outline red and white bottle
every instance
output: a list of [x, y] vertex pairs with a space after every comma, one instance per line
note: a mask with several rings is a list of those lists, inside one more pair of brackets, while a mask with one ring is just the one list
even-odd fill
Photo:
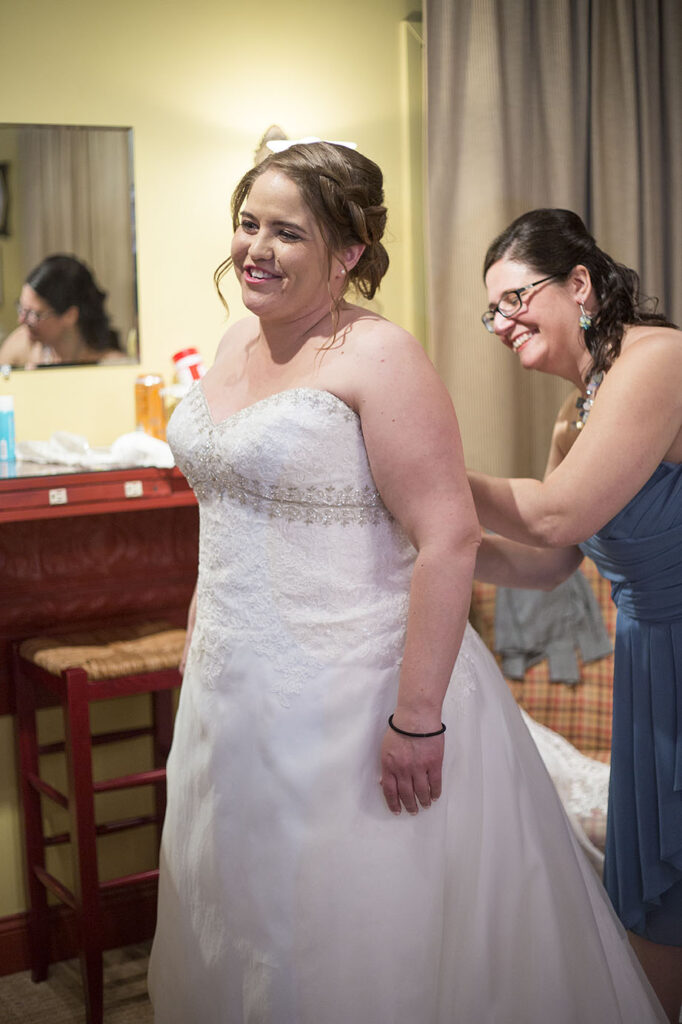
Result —
[[185, 386], [189, 386], [195, 381], [200, 379], [206, 372], [201, 356], [196, 348], [191, 347], [181, 350], [172, 356], [175, 368], [175, 373], [178, 383]]

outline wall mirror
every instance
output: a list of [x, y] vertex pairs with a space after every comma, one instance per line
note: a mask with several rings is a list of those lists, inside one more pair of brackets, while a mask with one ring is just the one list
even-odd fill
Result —
[[[0, 204], [0, 347], [17, 326], [17, 302], [27, 275], [48, 255], [63, 254], [74, 256], [88, 267], [107, 296], [105, 305], [123, 353], [119, 358], [100, 360], [102, 368], [115, 362], [139, 361], [134, 183], [133, 178], [133, 134], [131, 128], [2, 123], [0, 127], [0, 166], [3, 170]], [[44, 359], [53, 368], [58, 368], [59, 359]], [[23, 368], [14, 356], [10, 361], [13, 367]], [[35, 369], [42, 360], [34, 360]]]

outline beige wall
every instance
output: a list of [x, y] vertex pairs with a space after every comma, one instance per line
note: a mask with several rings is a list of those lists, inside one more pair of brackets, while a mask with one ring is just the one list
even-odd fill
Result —
[[[5, 5], [0, 18], [0, 33], [6, 39], [30, 41], [30, 60], [23, 45], [4, 48], [0, 71], [0, 121], [128, 125], [134, 129], [142, 370], [171, 375], [171, 353], [190, 343], [210, 362], [226, 322], [213, 292], [212, 272], [228, 251], [229, 239], [228, 202], [231, 189], [251, 161], [259, 138], [270, 124], [279, 123], [292, 138], [310, 134], [353, 140], [384, 168], [390, 218], [388, 243], [393, 265], [383, 288], [379, 309], [414, 330], [420, 320], [404, 280], [408, 221], [403, 200], [400, 21], [414, 5], [414, 0], [345, 0], [336, 6], [296, 0], [252, 6], [227, 0], [199, 0], [194, 4], [129, 0], [105, 6], [82, 0], [34, 0], [29, 4]], [[45, 438], [57, 428], [84, 433], [92, 443], [106, 444], [133, 426], [133, 384], [138, 367], [75, 369], [13, 375], [10, 386], [15, 398], [17, 439]], [[236, 316], [241, 310], [236, 299], [230, 304]]]
[[[133, 383], [139, 370], [160, 372], [170, 380], [172, 353], [184, 345], [195, 344], [210, 363], [225, 325], [225, 315], [213, 292], [212, 273], [229, 247], [228, 198], [233, 185], [251, 163], [258, 140], [269, 125], [277, 122], [292, 138], [311, 134], [354, 141], [384, 168], [389, 215], [388, 246], [392, 264], [376, 308], [423, 337], [424, 313], [423, 290], [414, 282], [412, 252], [420, 223], [420, 197], [406, 195], [407, 183], [417, 181], [407, 165], [415, 140], [407, 122], [406, 101], [410, 82], [419, 83], [412, 35], [408, 43], [401, 22], [419, 4], [417, 0], [347, 0], [332, 5], [303, 0], [252, 5], [226, 0], [122, 0], [112, 5], [83, 0], [35, 0], [2, 5], [0, 33], [5, 42], [0, 70], [0, 121], [133, 126], [134, 132], [142, 367], [84, 368], [14, 373], [0, 388], [15, 395], [17, 439], [44, 439], [57, 429], [81, 432], [94, 444], [107, 444], [134, 426]], [[0, 917], [25, 907], [21, 880], [11, 724], [6, 718], [0, 727]], [[233, 287], [227, 292], [234, 317], [242, 312]]]

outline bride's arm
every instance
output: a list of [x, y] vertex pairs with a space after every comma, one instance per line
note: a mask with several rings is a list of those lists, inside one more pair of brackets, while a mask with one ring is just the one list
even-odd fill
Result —
[[[467, 621], [475, 559], [480, 533], [466, 477], [458, 427], [449, 395], [417, 341], [403, 331], [385, 323], [363, 340], [362, 355], [356, 368], [354, 392], [373, 476], [385, 503], [406, 532], [417, 552], [411, 583], [406, 640], [394, 713], [394, 724], [407, 732], [428, 733], [440, 729], [442, 704]], [[411, 814], [440, 794], [444, 737], [410, 739], [387, 729], [381, 749], [382, 786], [389, 808], [397, 814], [403, 805]]]

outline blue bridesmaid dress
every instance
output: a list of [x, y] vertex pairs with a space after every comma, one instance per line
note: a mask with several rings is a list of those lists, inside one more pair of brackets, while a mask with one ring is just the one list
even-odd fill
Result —
[[657, 944], [682, 945], [682, 466], [664, 461], [626, 507], [581, 547], [612, 585], [612, 596], [618, 610], [615, 648], [612, 759], [604, 880], [612, 902], [625, 927]]

